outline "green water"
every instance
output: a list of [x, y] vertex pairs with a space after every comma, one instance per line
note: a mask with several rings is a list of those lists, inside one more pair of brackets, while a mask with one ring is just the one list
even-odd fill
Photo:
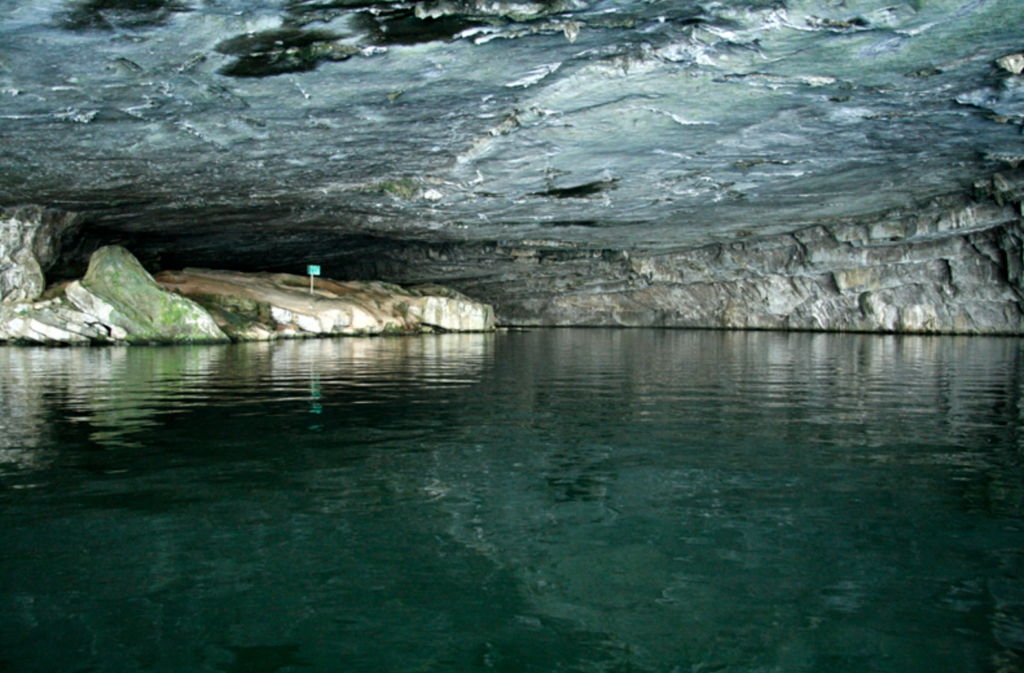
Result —
[[0, 349], [0, 671], [312, 672], [573, 671], [624, 672], [1024, 671], [1024, 341], [1015, 339], [620, 330], [541, 330], [494, 334], [330, 340], [192, 348]]

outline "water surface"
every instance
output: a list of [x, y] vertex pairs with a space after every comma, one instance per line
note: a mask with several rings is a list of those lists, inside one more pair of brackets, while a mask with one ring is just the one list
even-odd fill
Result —
[[307, 341], [207, 347], [60, 349], [0, 347], [0, 671], [165, 671], [169, 672], [714, 671], [1018, 671], [1024, 668], [1024, 477], [1022, 440], [1024, 360], [1019, 339], [631, 330], [541, 330], [512, 333]]

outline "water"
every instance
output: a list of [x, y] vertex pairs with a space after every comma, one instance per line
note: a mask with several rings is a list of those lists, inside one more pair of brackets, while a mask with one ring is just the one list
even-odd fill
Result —
[[555, 671], [641, 672], [1024, 671], [1024, 341], [1012, 339], [664, 331], [540, 330], [497, 334], [330, 340], [190, 348], [0, 349], [0, 671], [330, 672]]

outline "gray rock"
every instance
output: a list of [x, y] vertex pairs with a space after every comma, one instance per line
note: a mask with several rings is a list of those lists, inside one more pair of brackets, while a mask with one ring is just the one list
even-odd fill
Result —
[[46, 286], [45, 272], [56, 260], [60, 252], [63, 238], [73, 233], [79, 226], [82, 218], [74, 214], [36, 207], [21, 208], [0, 210], [0, 303], [33, 301], [42, 294]]
[[228, 341], [227, 336], [219, 329], [211, 316], [195, 302], [170, 292], [161, 287], [130, 252], [119, 246], [106, 246], [93, 253], [88, 271], [82, 281], [70, 283], [66, 291], [67, 299], [84, 314], [95, 317], [99, 323], [109, 327], [112, 336], [129, 342], [192, 343]]
[[311, 292], [306, 278], [287, 274], [254, 274], [193, 270], [160, 273], [158, 283], [125, 248], [110, 245], [95, 252], [86, 277], [50, 291], [51, 298], [37, 301], [0, 304], [0, 340], [45, 344], [219, 342], [229, 340], [265, 340], [289, 337], [452, 331], [488, 331], [494, 329], [494, 310], [489, 306], [475, 302], [449, 288], [430, 286], [408, 289], [382, 282], [338, 282], [319, 278]]
[[[504, 297], [497, 307], [499, 321], [512, 325], [601, 325], [929, 333], [1018, 334], [1024, 332], [1024, 282], [1022, 278], [1024, 229], [1012, 206], [990, 209], [978, 206], [969, 215], [954, 213], [864, 225], [816, 226], [787, 235], [755, 238], [741, 243], [716, 244], [651, 256], [578, 257], [570, 262], [574, 274], [604, 279], [574, 288], [563, 285], [569, 269], [550, 269], [545, 278], [507, 279], [494, 288], [479, 284], [475, 289]], [[875, 239], [870, 234], [884, 231], [888, 240]]]
[[[88, 241], [59, 270], [65, 280], [82, 274], [92, 248], [115, 241], [162, 268], [198, 267], [300, 273], [307, 263], [320, 264], [335, 277], [405, 282], [406, 269], [389, 267], [387, 255], [410, 242], [431, 242], [442, 255], [463, 244], [538, 251], [519, 260], [540, 274], [555, 244], [654, 258], [684, 247], [755, 240], [822, 224], [869, 219], [884, 211], [909, 210], [985, 179], [1023, 160], [1024, 89], [1019, 72], [1024, 4], [1018, 0], [768, 1], [431, 0], [426, 2], [267, 2], [250, 12], [243, 2], [131, 2], [6, 0], [0, 4], [0, 96], [5, 149], [0, 155], [2, 203], [63, 204], [89, 214]], [[416, 280], [466, 284], [470, 278], [455, 264], [450, 273], [430, 274], [425, 266]], [[350, 273], [349, 262], [372, 272]]]

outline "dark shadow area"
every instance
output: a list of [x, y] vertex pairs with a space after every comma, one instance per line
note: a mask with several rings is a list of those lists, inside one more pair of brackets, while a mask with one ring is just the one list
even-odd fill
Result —
[[172, 0], [86, 0], [72, 3], [66, 11], [58, 15], [59, 24], [62, 29], [74, 31], [90, 31], [139, 30], [157, 27], [166, 24], [175, 14], [192, 11], [191, 7], [185, 3]]
[[226, 647], [235, 657], [235, 661], [229, 665], [221, 665], [217, 667], [227, 673], [271, 673], [285, 667], [303, 667], [311, 665], [302, 660], [299, 654], [302, 646], [295, 644], [287, 644], [274, 646]]
[[234, 77], [264, 77], [290, 73], [311, 71], [325, 61], [344, 61], [360, 51], [357, 47], [335, 44], [341, 36], [323, 31], [296, 29], [279, 29], [252, 34], [244, 34], [221, 42], [214, 48], [218, 53], [239, 57], [233, 62], [220, 70], [221, 74]]
[[423, 19], [416, 17], [413, 9], [402, 9], [372, 14], [366, 11], [357, 17], [355, 23], [360, 29], [368, 32], [372, 41], [379, 45], [412, 45], [438, 41], [450, 40], [463, 31], [483, 23], [455, 16], [445, 16], [434, 19]]
[[284, 3], [284, 7], [287, 14], [286, 25], [304, 26], [316, 22], [328, 22], [341, 15], [356, 11], [368, 10], [379, 11], [388, 11], [392, 3], [375, 0], [290, 0]]
[[550, 188], [542, 192], [531, 193], [530, 196], [542, 196], [553, 197], [558, 199], [577, 198], [586, 198], [615, 188], [617, 181], [613, 180], [607, 180], [588, 183], [572, 187], [560, 188]]

